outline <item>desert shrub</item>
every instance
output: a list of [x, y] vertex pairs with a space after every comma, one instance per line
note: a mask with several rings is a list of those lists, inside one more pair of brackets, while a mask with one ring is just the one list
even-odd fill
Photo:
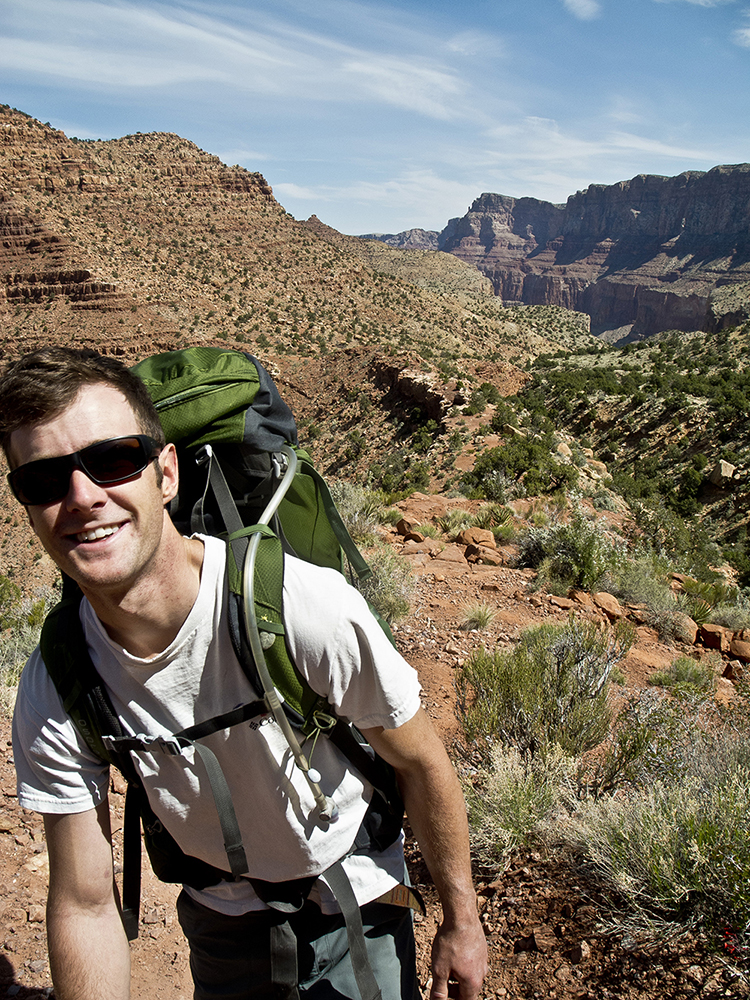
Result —
[[672, 694], [679, 697], [706, 697], [714, 691], [716, 684], [716, 677], [714, 668], [712, 664], [697, 661], [690, 657], [682, 656], [677, 658], [664, 670], [652, 674], [647, 680], [650, 685], [666, 688]]
[[481, 389], [474, 389], [471, 393], [468, 405], [461, 411], [466, 415], [474, 415], [482, 413], [485, 409], [487, 404], [487, 399], [484, 393]]
[[536, 568], [539, 572], [540, 582], [566, 593], [572, 587], [579, 587], [590, 590], [599, 589], [605, 577], [611, 577], [625, 558], [623, 546], [615, 543], [603, 532], [599, 524], [589, 520], [578, 507], [573, 512], [568, 523], [557, 523], [550, 526], [532, 527], [518, 538], [520, 565]]
[[711, 567], [719, 564], [722, 560], [721, 550], [709, 537], [705, 527], [694, 520], [684, 520], [661, 500], [652, 499], [648, 501], [630, 503], [641, 541], [652, 548], [655, 553], [669, 559], [675, 569], [703, 581], [716, 581], [720, 575]]
[[712, 609], [710, 620], [713, 624], [719, 625], [734, 631], [750, 628], [750, 606], [745, 596], [739, 595], [734, 603], [721, 602]]
[[355, 542], [362, 545], [373, 545], [377, 536], [377, 526], [384, 521], [384, 500], [382, 494], [343, 480], [333, 480], [328, 483], [332, 498], [348, 530]]
[[373, 572], [370, 578], [359, 582], [358, 587], [368, 601], [389, 623], [396, 621], [408, 614], [414, 593], [415, 581], [408, 562], [397, 554], [387, 545], [381, 543], [367, 554], [367, 560]]
[[514, 849], [529, 842], [561, 800], [568, 797], [567, 788], [571, 781], [572, 761], [557, 748], [552, 748], [545, 756], [522, 754], [517, 748], [494, 745], [487, 766], [478, 770], [471, 785], [466, 790], [473, 854], [488, 868], [497, 868], [504, 857]]
[[442, 534], [439, 528], [434, 524], [429, 522], [425, 523], [422, 523], [415, 525], [413, 530], [427, 537], [435, 539], [439, 538]]
[[[0, 713], [9, 715], [15, 702], [16, 692], [21, 672], [27, 660], [38, 643], [43, 619], [41, 614], [32, 625], [22, 616], [17, 619], [13, 627], [0, 631]], [[35, 606], [41, 604], [46, 607], [46, 600], [36, 601]], [[24, 602], [30, 607], [32, 602]]]
[[516, 427], [518, 426], [518, 419], [513, 408], [502, 400], [497, 402], [495, 411], [492, 416], [490, 423], [491, 429], [497, 433], [501, 433], [506, 425], [510, 425]]
[[15, 624], [17, 616], [17, 611], [22, 595], [21, 588], [6, 576], [0, 576], [0, 629], [10, 628]]
[[510, 509], [499, 503], [490, 503], [482, 505], [473, 517], [473, 522], [477, 527], [489, 529], [493, 529], [496, 527], [505, 527], [512, 523], [513, 517], [513, 513]]
[[634, 629], [627, 623], [621, 622], [613, 632], [601, 631], [595, 623], [576, 621], [572, 616], [564, 626], [545, 625], [526, 631], [511, 652], [481, 650], [472, 653], [456, 676], [460, 717], [468, 739], [516, 745], [522, 753], [543, 754], [555, 743], [568, 755], [579, 754], [598, 744], [609, 730], [610, 712], [607, 700], [607, 683], [611, 668], [625, 656], [634, 638]]
[[615, 571], [612, 592], [621, 600], [635, 604], [642, 604], [655, 608], [670, 607], [674, 606], [674, 596], [667, 583], [668, 564], [666, 560], [659, 560], [650, 553], [623, 560]]
[[619, 510], [619, 506], [610, 491], [600, 488], [591, 497], [593, 504], [596, 510], [600, 510], [612, 512]]
[[747, 928], [750, 923], [750, 828], [746, 820], [750, 812], [750, 771], [746, 751], [731, 748], [739, 742], [737, 734], [724, 733], [719, 747], [715, 738], [692, 748], [692, 754], [686, 755], [682, 772], [669, 781], [658, 781], [637, 796], [605, 799], [583, 806], [574, 819], [576, 847], [585, 852], [595, 876], [627, 903], [629, 910], [663, 921], [699, 922], [714, 928]]
[[496, 610], [486, 603], [478, 602], [466, 604], [462, 610], [463, 616], [461, 627], [466, 630], [476, 629], [481, 630], [489, 626], [496, 616]]
[[685, 712], [683, 706], [654, 691], [640, 691], [629, 696], [620, 710], [610, 733], [596, 752], [579, 759], [577, 774], [577, 794], [579, 799], [596, 799], [622, 790], [637, 791], [651, 787], [656, 780], [672, 781], [682, 774], [696, 743], [698, 728], [697, 718]]
[[681, 637], [683, 626], [682, 615], [697, 609], [690, 603], [680, 604], [666, 582], [668, 564], [666, 559], [651, 552], [626, 560], [618, 567], [611, 590], [619, 598], [630, 603], [645, 605], [646, 623], [657, 631], [661, 640], [670, 641]]
[[474, 517], [471, 512], [460, 508], [453, 508], [444, 515], [438, 519], [438, 524], [442, 531], [450, 537], [454, 537], [466, 528], [471, 527], [474, 523]]

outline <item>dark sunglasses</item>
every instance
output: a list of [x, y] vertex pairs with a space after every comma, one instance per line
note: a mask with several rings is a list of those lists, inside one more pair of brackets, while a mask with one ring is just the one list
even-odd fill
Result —
[[69, 491], [71, 475], [74, 469], [79, 469], [97, 485], [112, 485], [124, 482], [140, 473], [160, 454], [162, 447], [157, 441], [147, 435], [132, 435], [98, 442], [71, 454], [29, 462], [13, 470], [7, 477], [10, 487], [18, 501], [24, 505], [41, 505], [63, 499]]

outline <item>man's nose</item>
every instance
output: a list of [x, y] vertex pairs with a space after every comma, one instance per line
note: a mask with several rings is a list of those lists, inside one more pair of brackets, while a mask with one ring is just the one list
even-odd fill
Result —
[[105, 504], [107, 497], [106, 490], [88, 477], [84, 471], [78, 468], [74, 468], [71, 473], [69, 486], [65, 502], [68, 509], [90, 509]]

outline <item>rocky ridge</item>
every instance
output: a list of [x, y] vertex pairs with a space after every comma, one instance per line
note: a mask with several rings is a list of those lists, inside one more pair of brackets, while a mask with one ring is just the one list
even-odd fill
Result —
[[427, 231], [423, 229], [415, 228], [395, 234], [385, 234], [377, 233], [360, 235], [359, 238], [365, 240], [376, 240], [394, 248], [409, 250], [438, 250], [439, 235], [438, 231]]

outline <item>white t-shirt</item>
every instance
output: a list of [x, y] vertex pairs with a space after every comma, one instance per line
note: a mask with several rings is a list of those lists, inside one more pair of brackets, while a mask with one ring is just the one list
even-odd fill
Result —
[[[338, 820], [324, 827], [317, 820], [314, 799], [276, 722], [269, 716], [263, 716], [202, 739], [218, 758], [231, 791], [251, 875], [272, 882], [320, 874], [350, 849], [365, 813], [371, 790], [328, 739], [320, 738], [312, 753], [311, 765], [322, 774], [321, 788], [339, 806]], [[205, 553], [198, 597], [176, 638], [161, 654], [145, 661], [112, 642], [86, 599], [81, 602], [81, 617], [92, 660], [104, 682], [126, 733], [167, 736], [257, 699], [236, 658], [228, 630], [224, 542], [204, 536]], [[419, 684], [415, 672], [392, 647], [359, 595], [338, 573], [289, 557], [285, 562], [284, 603], [287, 638], [294, 663], [316, 692], [327, 697], [338, 713], [360, 727], [394, 728], [409, 720], [419, 708]], [[14, 719], [14, 749], [20, 805], [44, 813], [75, 813], [95, 807], [107, 796], [108, 769], [90, 752], [67, 715], [37, 649], [22, 674]], [[159, 750], [132, 753], [152, 808], [185, 852], [225, 870], [228, 866], [219, 822], [205, 769], [192, 748], [175, 757]], [[343, 863], [360, 904], [372, 900], [403, 879], [402, 845], [398, 842], [381, 855], [351, 855]], [[246, 879], [189, 892], [204, 904], [230, 914], [264, 907]], [[337, 909], [330, 890], [318, 879], [319, 900], [325, 912]]]

